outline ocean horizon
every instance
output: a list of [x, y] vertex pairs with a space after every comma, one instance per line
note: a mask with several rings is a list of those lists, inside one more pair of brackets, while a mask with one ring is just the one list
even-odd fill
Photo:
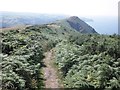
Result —
[[108, 34], [106, 35], [118, 34], [118, 17], [116, 16], [117, 17], [113, 16], [115, 17], [110, 16], [106, 17], [104, 16], [101, 16], [97, 17], [92, 17], [90, 18], [94, 21], [85, 22], [94, 28], [99, 34]]

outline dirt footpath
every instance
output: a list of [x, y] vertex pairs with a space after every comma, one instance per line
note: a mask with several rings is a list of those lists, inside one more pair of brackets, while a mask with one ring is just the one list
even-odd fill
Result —
[[60, 88], [60, 86], [58, 82], [58, 79], [57, 72], [53, 65], [54, 61], [53, 60], [53, 53], [52, 52], [54, 51], [50, 50], [52, 51], [49, 51], [45, 53], [45, 57], [43, 61], [46, 67], [43, 68], [43, 72], [45, 81], [45, 88]]

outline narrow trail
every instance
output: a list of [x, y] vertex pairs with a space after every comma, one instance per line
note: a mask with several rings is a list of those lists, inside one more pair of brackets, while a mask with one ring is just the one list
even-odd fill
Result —
[[53, 65], [54, 61], [53, 60], [53, 51], [52, 50], [45, 53], [45, 57], [43, 61], [46, 67], [43, 68], [43, 73], [45, 81], [45, 88], [61, 88], [61, 84], [60, 86], [58, 82], [59, 80], [57, 74], [57, 72], [54, 66]]

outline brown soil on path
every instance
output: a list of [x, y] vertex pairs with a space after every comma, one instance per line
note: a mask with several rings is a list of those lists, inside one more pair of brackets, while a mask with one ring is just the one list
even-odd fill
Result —
[[49, 51], [45, 53], [45, 57], [43, 61], [46, 67], [43, 68], [43, 73], [45, 81], [45, 88], [61, 88], [61, 86], [58, 81], [59, 81], [59, 79], [57, 75], [57, 72], [53, 64], [54, 64], [53, 57], [53, 50], [52, 50], [50, 51]]

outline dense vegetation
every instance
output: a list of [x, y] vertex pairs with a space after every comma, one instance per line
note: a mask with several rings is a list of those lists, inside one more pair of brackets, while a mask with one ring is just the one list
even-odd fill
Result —
[[[54, 38], [50, 39], [49, 40], [49, 36], [43, 35], [45, 34], [34, 30], [33, 27], [28, 28], [30, 29], [26, 29], [21, 31], [17, 30], [13, 30], [1, 33], [2, 39], [2, 54], [0, 54], [1, 58], [2, 56], [2, 61], [0, 64], [2, 67], [2, 89], [5, 90], [19, 90], [30, 89], [28, 90], [34, 89], [38, 89], [43, 87], [42, 83], [41, 72], [40, 70], [43, 65], [42, 60], [44, 58], [43, 53], [44, 51], [48, 50], [53, 47], [54, 43], [52, 40]], [[47, 28], [46, 29], [47, 31]]]
[[[0, 33], [2, 40], [2, 52], [0, 55], [1, 59], [2, 57], [2, 62], [0, 62], [0, 64], [2, 67], [2, 89], [5, 90], [24, 90], [30, 89], [28, 90], [35, 89], [39, 89], [44, 87], [43, 82], [43, 80], [41, 72], [41, 67], [45, 66], [44, 65], [42, 61], [42, 60], [44, 57], [43, 53], [52, 48], [59, 42], [64, 38], [68, 35], [67, 34], [74, 33], [76, 32], [74, 31], [68, 31], [63, 29], [65, 28], [61, 27], [58, 31], [56, 28], [46, 25], [36, 26], [38, 25], [34, 26], [26, 27], [26, 28], [22, 30], [23, 29], [14, 30], [4, 31]], [[66, 34], [66, 36], [64, 35]]]
[[69, 39], [58, 44], [55, 49], [55, 57], [56, 63], [61, 71], [62, 71], [63, 77], [63, 81], [66, 88], [78, 88], [81, 90], [119, 90], [120, 88], [120, 49], [120, 45], [118, 44], [118, 40], [120, 40], [120, 37], [119, 37], [116, 35], [109, 36], [105, 35], [80, 35], [71, 37]]
[[44, 57], [44, 53], [54, 47], [55, 53], [55, 62], [58, 66], [58, 68], [62, 71], [64, 87], [67, 88], [79, 88], [82, 90], [119, 90], [120, 88], [120, 36], [116, 35], [109, 35], [87, 34], [82, 34], [72, 29], [66, 21], [64, 23], [63, 20], [61, 25], [60, 21], [58, 24], [54, 23], [43, 25], [29, 26], [24, 29], [4, 31], [0, 33], [0, 34], [2, 38], [2, 52], [0, 55], [1, 59], [2, 57], [2, 62], [0, 62], [0, 64], [2, 68], [2, 74], [0, 73], [2, 77], [2, 89], [5, 90], [39, 90], [44, 87], [44, 86], [41, 69], [44, 65], [42, 61]]
[[20, 33], [18, 32], [20, 31], [8, 31], [10, 32], [6, 32], [2, 33], [2, 40], [3, 38], [2, 46], [2, 50], [3, 54], [1, 54], [2, 60], [2, 64], [1, 62], [2, 68], [2, 86], [3, 90], [5, 89], [16, 90], [22, 90], [26, 88], [33, 89], [31, 88], [36, 88], [39, 84], [40, 70], [41, 64], [43, 57], [43, 51], [41, 47], [40, 43], [37, 42], [37, 39], [33, 38], [36, 34], [37, 37], [37, 34], [35, 33], [29, 33], [26, 36], [24, 32]]

